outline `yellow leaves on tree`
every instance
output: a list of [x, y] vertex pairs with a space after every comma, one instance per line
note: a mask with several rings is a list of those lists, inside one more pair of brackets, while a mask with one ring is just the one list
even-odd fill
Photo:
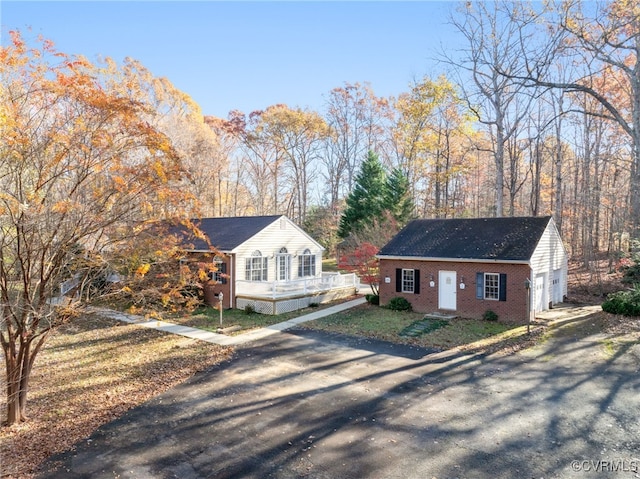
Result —
[[[465, 157], [464, 151], [471, 148], [469, 131], [471, 122], [454, 86], [446, 77], [442, 76], [435, 80], [425, 77], [419, 82], [415, 82], [409, 92], [400, 96], [395, 105], [399, 116], [393, 134], [396, 146], [401, 155], [401, 168], [405, 171], [411, 185], [425, 185], [421, 191], [415, 186], [411, 196], [428, 198], [424, 204], [429, 210], [429, 215], [433, 211], [437, 215], [449, 215], [448, 186], [456, 176], [463, 175], [468, 168], [468, 161], [462, 161]], [[426, 214], [425, 210], [419, 214]]]
[[[62, 320], [51, 306], [50, 297], [59, 292], [61, 283], [90, 285], [93, 272], [86, 258], [105, 258], [99, 265], [132, 249], [145, 231], [159, 223], [180, 221], [194, 215], [194, 198], [183, 189], [184, 167], [169, 138], [157, 127], [159, 112], [143, 93], [149, 78], [136, 78], [135, 71], [125, 71], [110, 61], [106, 66], [96, 66], [84, 58], [55, 51], [51, 42], [42, 40], [31, 48], [18, 32], [11, 32], [12, 43], [0, 47], [0, 220], [0, 294], [4, 299], [0, 341], [5, 353], [7, 377], [7, 421], [9, 425], [26, 419], [26, 394], [31, 367], [51, 328]], [[160, 235], [148, 234], [154, 241], [147, 251], [166, 248]], [[141, 278], [148, 273], [150, 265], [146, 261], [134, 271]], [[128, 90], [118, 81], [123, 78], [136, 87]]]
[[52, 212], [57, 213], [64, 214], [69, 212], [74, 206], [74, 205], [71, 201], [67, 200], [61, 200], [52, 205], [51, 210]]
[[161, 162], [157, 161], [153, 163], [153, 170], [159, 179], [163, 183], [167, 181], [167, 173], [164, 166]]
[[135, 270], [135, 275], [139, 277], [143, 277], [149, 272], [151, 264], [146, 263], [141, 265]]
[[209, 277], [209, 273], [203, 269], [199, 269], [198, 272], [198, 279], [201, 281], [207, 281]]

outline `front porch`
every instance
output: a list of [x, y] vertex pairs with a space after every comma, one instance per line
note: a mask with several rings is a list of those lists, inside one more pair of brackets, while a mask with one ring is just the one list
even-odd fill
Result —
[[313, 304], [322, 304], [355, 294], [360, 286], [358, 277], [354, 274], [323, 273], [320, 277], [306, 278], [297, 280], [269, 282], [255, 282], [240, 280], [236, 281], [236, 309], [244, 309], [248, 306], [252, 307], [255, 311], [264, 314], [276, 315], [305, 308]]

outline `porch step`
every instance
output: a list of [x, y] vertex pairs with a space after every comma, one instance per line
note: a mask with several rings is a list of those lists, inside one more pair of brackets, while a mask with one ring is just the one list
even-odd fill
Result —
[[458, 316], [454, 314], [450, 314], [439, 312], [435, 312], [431, 313], [425, 314], [424, 319], [432, 319], [447, 320], [451, 320], [457, 318]]

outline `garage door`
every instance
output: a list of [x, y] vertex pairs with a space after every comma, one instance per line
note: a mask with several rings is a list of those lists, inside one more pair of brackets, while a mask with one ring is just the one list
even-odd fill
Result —
[[562, 270], [558, 269], [553, 271], [552, 294], [552, 303], [555, 304], [561, 303], [563, 300], [562, 275]]
[[534, 303], [536, 312], [545, 310], [547, 309], [546, 304], [546, 283], [544, 274], [540, 274], [535, 277], [534, 292]]

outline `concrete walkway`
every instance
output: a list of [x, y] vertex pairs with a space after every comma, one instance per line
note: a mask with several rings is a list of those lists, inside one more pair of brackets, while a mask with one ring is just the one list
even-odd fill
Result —
[[103, 308], [95, 308], [92, 310], [106, 317], [124, 322], [183, 336], [190, 338], [226, 346], [232, 346], [246, 343], [260, 339], [279, 333], [302, 323], [337, 313], [362, 304], [367, 301], [363, 296], [359, 298], [315, 311], [286, 321], [233, 336], [229, 336], [213, 332], [181, 325], [159, 320], [149, 320], [143, 317]]

